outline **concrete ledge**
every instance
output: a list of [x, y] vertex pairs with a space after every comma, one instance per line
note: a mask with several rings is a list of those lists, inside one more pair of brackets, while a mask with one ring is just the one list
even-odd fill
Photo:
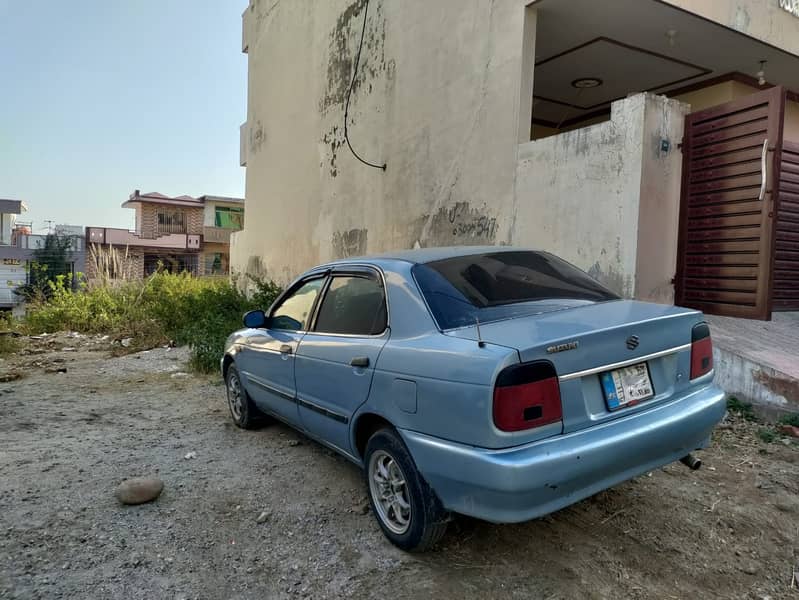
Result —
[[773, 320], [769, 322], [707, 315], [714, 346], [715, 381], [725, 392], [760, 408], [769, 416], [777, 416], [789, 412], [799, 412], [799, 313], [774, 313]]
[[772, 367], [756, 362], [727, 349], [716, 346], [714, 352], [715, 383], [724, 390], [727, 394], [755, 405], [769, 416], [778, 417], [787, 413], [799, 412], [799, 380]]

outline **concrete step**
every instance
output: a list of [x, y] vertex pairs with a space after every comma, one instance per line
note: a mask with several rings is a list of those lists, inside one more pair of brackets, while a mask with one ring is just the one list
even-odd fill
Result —
[[763, 412], [773, 417], [799, 412], [799, 313], [775, 313], [772, 321], [768, 322], [713, 316], [708, 316], [714, 345], [715, 382], [730, 395], [756, 406]]

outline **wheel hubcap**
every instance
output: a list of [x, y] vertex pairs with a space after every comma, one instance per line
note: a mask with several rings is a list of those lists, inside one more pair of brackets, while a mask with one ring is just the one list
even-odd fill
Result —
[[399, 465], [386, 451], [379, 450], [372, 454], [369, 464], [369, 481], [370, 491], [378, 516], [388, 529], [397, 534], [403, 534], [409, 529], [411, 518], [411, 508], [409, 492], [404, 474]]
[[235, 420], [239, 421], [242, 417], [243, 405], [243, 396], [240, 383], [238, 377], [235, 375], [230, 375], [228, 382], [227, 393], [230, 410]]

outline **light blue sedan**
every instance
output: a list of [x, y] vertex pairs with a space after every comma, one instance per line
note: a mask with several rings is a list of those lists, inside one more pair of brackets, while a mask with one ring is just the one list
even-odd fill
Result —
[[424, 550], [439, 541], [453, 512], [501, 523], [520, 522], [545, 515], [648, 471], [679, 459], [695, 469], [701, 463], [689, 453], [708, 444], [713, 427], [725, 416], [724, 394], [713, 384], [712, 340], [702, 314], [694, 310], [620, 299], [579, 269], [548, 253], [496, 247], [422, 249], [334, 262], [312, 269], [294, 281], [268, 311], [253, 311], [244, 316], [245, 328], [230, 336], [221, 365], [231, 414], [235, 424], [248, 430], [276, 417], [363, 467], [371, 508], [388, 540], [406, 550]]

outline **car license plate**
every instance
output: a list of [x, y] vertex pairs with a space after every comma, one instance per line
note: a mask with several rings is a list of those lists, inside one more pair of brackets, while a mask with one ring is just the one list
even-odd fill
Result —
[[631, 406], [655, 396], [646, 362], [603, 373], [600, 377], [607, 404], [609, 410], [613, 411], [627, 406]]

